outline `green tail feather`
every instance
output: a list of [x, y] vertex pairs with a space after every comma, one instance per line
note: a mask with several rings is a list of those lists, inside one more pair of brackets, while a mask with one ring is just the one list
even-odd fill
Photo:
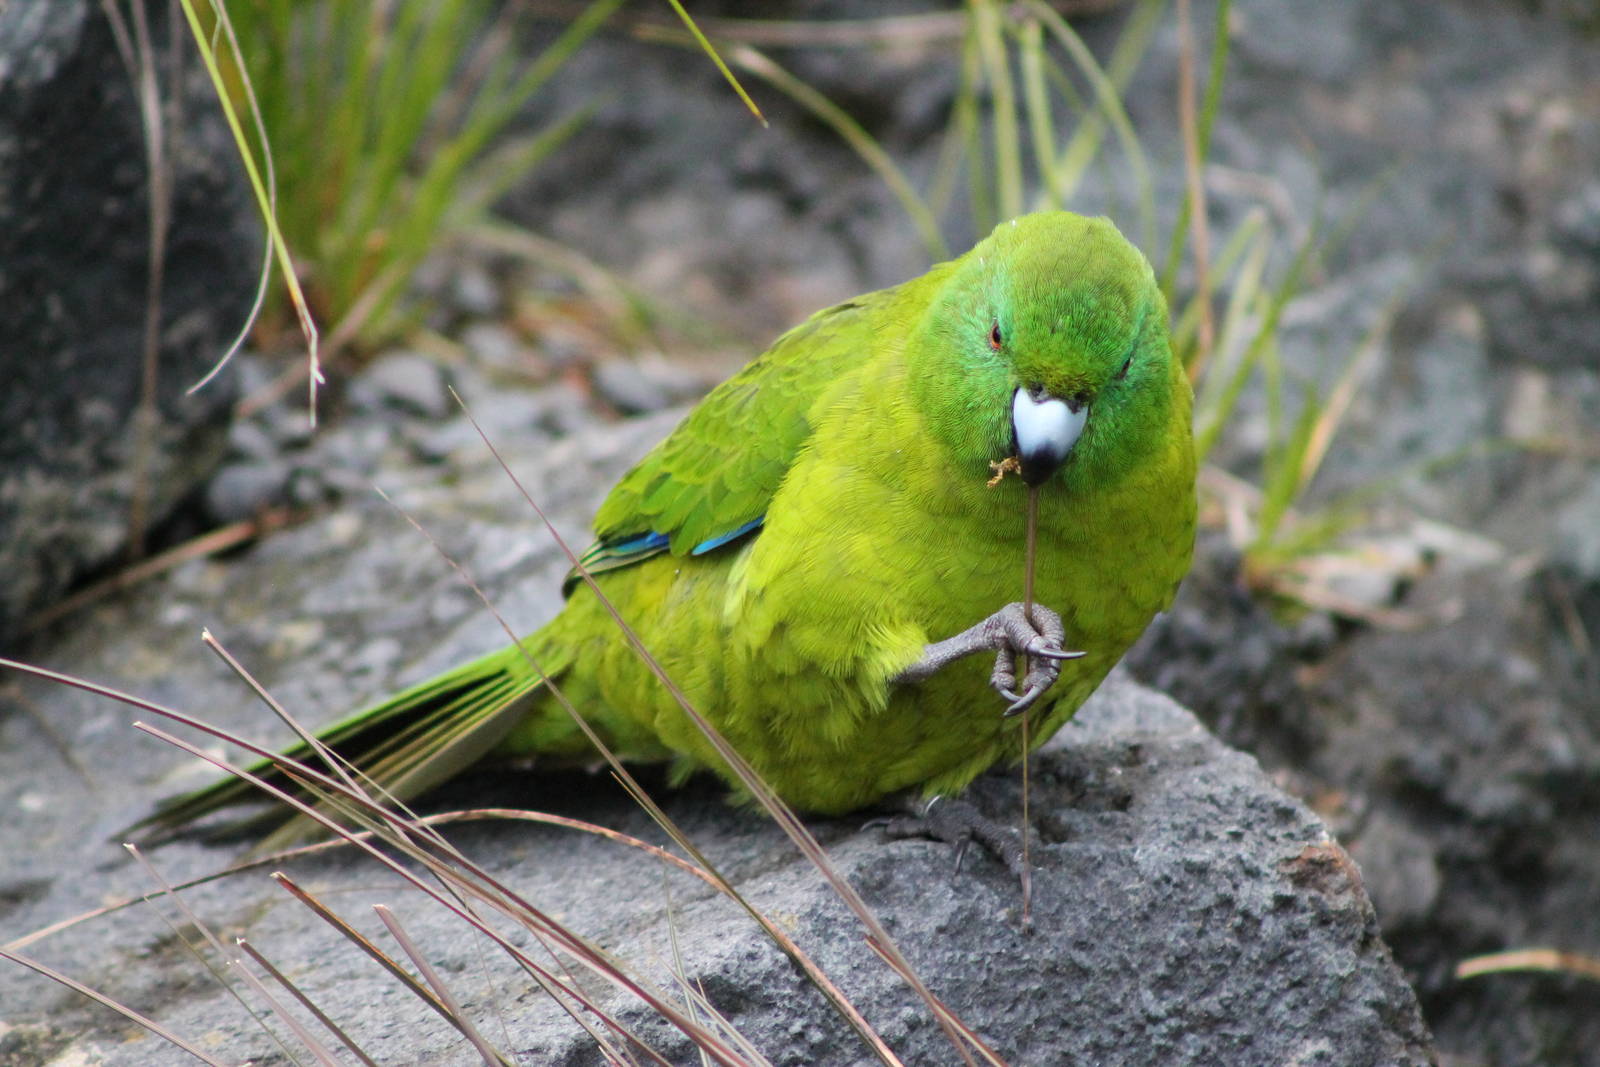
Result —
[[[492, 751], [527, 713], [544, 680], [514, 645], [422, 682], [383, 701], [349, 715], [317, 733], [317, 738], [400, 801], [407, 801], [448, 780]], [[170, 838], [211, 813], [263, 795], [251, 782], [231, 776], [196, 791], [164, 800], [153, 814], [127, 829], [147, 842]], [[318, 825], [304, 814], [286, 817], [283, 808], [228, 826], [229, 831], [247, 831], [264, 823], [282, 823], [256, 850], [269, 851], [318, 835]], [[244, 769], [272, 784], [305, 796], [271, 760], [259, 759]], [[328, 774], [320, 757], [303, 741], [284, 749], [280, 755]]]

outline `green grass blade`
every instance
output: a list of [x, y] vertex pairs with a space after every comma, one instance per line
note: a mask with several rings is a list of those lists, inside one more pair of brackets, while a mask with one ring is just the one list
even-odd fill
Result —
[[1048, 209], [1058, 210], [1065, 206], [1059, 194], [1055, 165], [1056, 161], [1054, 125], [1051, 114], [1049, 88], [1041, 27], [1037, 20], [1030, 18], [1021, 24], [1018, 35], [1024, 93], [1030, 131], [1044, 204]]
[[[1228, 25], [1231, 0], [1219, 0], [1215, 18], [1207, 86], [1198, 117], [1198, 150], [1202, 166], [1209, 158], [1210, 141], [1225, 79], [1229, 45]], [[1193, 206], [1186, 192], [1173, 230], [1165, 264], [1160, 274], [1162, 291], [1171, 299], [1186, 243]]]
[[974, 22], [968, 18], [968, 31], [963, 38], [961, 58], [961, 82], [952, 115], [952, 121], [963, 146], [967, 167], [969, 198], [975, 232], [981, 234], [990, 231], [999, 221], [992, 171], [986, 164], [988, 153], [984, 144], [981, 113], [978, 103], [979, 88], [983, 81], [982, 62]]
[[[1092, 87], [1099, 111], [1116, 134], [1132, 174], [1132, 182], [1137, 194], [1139, 229], [1142, 247], [1153, 247], [1155, 230], [1154, 185], [1142, 145], [1120, 100], [1121, 89], [1100, 65], [1079, 36], [1055, 10], [1041, 0], [1028, 0], [1027, 9], [1035, 15], [1063, 48]], [[1138, 18], [1140, 8], [1129, 18]], [[1069, 191], [1063, 190], [1064, 200]]]
[[927, 205], [886, 151], [859, 123], [814, 88], [797, 78], [764, 54], [746, 45], [736, 45], [728, 51], [729, 58], [739, 67], [771, 84], [833, 129], [885, 183], [910, 217], [931, 257], [938, 260], [949, 258], [949, 250]]
[[668, 2], [698, 44], [756, 119], [765, 127], [769, 125], [763, 114], [710, 42], [701, 31], [693, 19], [683, 7], [679, 0], [668, 0]]
[[1024, 202], [1019, 130], [1015, 91], [1005, 39], [1001, 12], [994, 0], [970, 0], [970, 11], [978, 51], [992, 98], [990, 119], [995, 177], [1000, 221], [1022, 214]]

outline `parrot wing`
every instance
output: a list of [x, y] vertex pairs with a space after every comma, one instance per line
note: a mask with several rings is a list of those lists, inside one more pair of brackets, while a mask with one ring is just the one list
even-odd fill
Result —
[[[593, 574], [622, 568], [665, 552], [680, 556], [706, 554], [747, 537], [760, 529], [770, 502], [811, 430], [814, 404], [851, 367], [868, 358], [873, 348], [873, 331], [896, 290], [882, 290], [824, 309], [780, 337], [768, 350], [706, 396], [677, 429], [622, 478], [602, 504], [595, 518], [596, 541], [581, 557], [582, 568]], [[567, 578], [562, 591], [569, 594], [582, 580], [576, 569]]]

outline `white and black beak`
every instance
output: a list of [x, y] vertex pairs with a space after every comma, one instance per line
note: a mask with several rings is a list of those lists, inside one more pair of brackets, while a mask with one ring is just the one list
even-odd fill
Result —
[[1020, 459], [1022, 480], [1029, 486], [1041, 485], [1058, 470], [1080, 437], [1088, 417], [1088, 403], [1081, 397], [1065, 399], [1053, 397], [1041, 388], [1018, 387], [1014, 393], [1012, 408], [1012, 430], [1017, 453]]

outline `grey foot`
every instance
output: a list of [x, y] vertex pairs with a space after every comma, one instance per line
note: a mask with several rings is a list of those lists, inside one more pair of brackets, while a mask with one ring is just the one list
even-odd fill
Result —
[[880, 827], [892, 839], [929, 838], [945, 842], [955, 847], [955, 868], [959, 873], [969, 846], [975, 842], [1004, 864], [1021, 883], [1026, 895], [1030, 882], [1028, 868], [1024, 861], [1020, 836], [1016, 829], [1001, 824], [983, 814], [971, 803], [959, 798], [937, 796], [925, 802], [915, 797], [905, 798], [905, 813], [873, 819], [866, 825]]
[[[1009, 717], [1025, 712], [1059, 677], [1061, 661], [1083, 657], [1084, 652], [1064, 650], [1064, 626], [1058, 613], [1035, 603], [1029, 612], [1022, 603], [1013, 602], [964, 632], [925, 647], [922, 658], [897, 676], [897, 682], [916, 682], [926, 679], [953, 661], [978, 652], [993, 651], [996, 657], [990, 685], [1011, 703], [1004, 713]], [[1017, 656], [1027, 656], [1028, 670], [1019, 688], [1016, 678]]]

